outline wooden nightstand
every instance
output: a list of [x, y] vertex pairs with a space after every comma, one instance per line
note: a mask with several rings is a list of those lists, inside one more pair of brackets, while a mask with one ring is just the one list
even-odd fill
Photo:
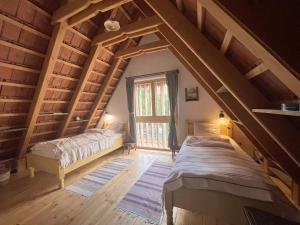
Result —
[[123, 144], [123, 154], [127, 148], [128, 152], [128, 154], [130, 154], [130, 150], [133, 149], [136, 151], [136, 143], [132, 142], [127, 142]]
[[180, 146], [174, 146], [170, 148], [172, 152], [172, 158], [174, 158], [176, 154], [177, 153], [175, 152], [180, 150]]

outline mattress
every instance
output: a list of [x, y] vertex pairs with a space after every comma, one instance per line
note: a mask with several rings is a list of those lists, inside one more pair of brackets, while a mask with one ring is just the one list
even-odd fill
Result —
[[64, 168], [70, 165], [75, 162], [86, 158], [101, 151], [109, 148], [113, 146], [114, 142], [118, 139], [123, 137], [123, 133], [116, 133], [110, 132], [108, 133], [86, 133], [66, 138], [62, 138], [50, 141], [38, 143], [31, 148], [32, 154], [42, 156], [47, 158], [56, 159], [60, 162], [60, 165]]
[[240, 150], [234, 150], [234, 141], [227, 137], [228, 143], [231, 143], [231, 148], [223, 144], [218, 145], [214, 140], [210, 140], [204, 139], [204, 147], [201, 147], [200, 141], [194, 141], [195, 145], [191, 144], [189, 140], [193, 137], [187, 137], [182, 146], [179, 153], [176, 158], [176, 163], [170, 175], [164, 183], [164, 192], [171, 191], [175, 191], [182, 187], [189, 189], [200, 189], [222, 192], [237, 196], [270, 202], [272, 201], [272, 189], [274, 188], [274, 184], [267, 174], [263, 172], [260, 166], [256, 163], [245, 153]]

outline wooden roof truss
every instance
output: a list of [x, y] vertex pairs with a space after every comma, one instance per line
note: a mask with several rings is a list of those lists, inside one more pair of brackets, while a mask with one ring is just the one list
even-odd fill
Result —
[[[21, 135], [18, 147], [19, 159], [23, 157], [29, 146], [36, 142], [75, 134], [95, 126], [102, 114], [130, 58], [169, 48], [191, 73], [262, 153], [268, 159], [276, 162], [299, 183], [300, 177], [300, 142], [299, 121], [287, 117], [270, 114], [260, 114], [265, 109], [269, 109], [281, 102], [299, 102], [300, 86], [299, 75], [279, 57], [218, 3], [212, 0], [197, 0], [195, 11], [197, 16], [194, 25], [184, 14], [186, 1], [134, 0], [79, 0], [69, 2], [54, 11], [53, 16], [46, 11], [38, 10], [44, 16], [54, 25], [52, 35], [41, 29], [34, 28], [29, 22], [21, 23], [17, 12], [16, 17], [2, 10], [0, 19], [5, 22], [3, 30], [9, 24], [30, 33], [48, 42], [46, 51], [36, 49], [20, 43], [20, 39], [10, 40], [1, 36], [0, 44], [8, 48], [12, 48], [40, 58], [43, 63], [39, 68], [11, 62], [8, 53], [7, 60], [1, 60], [0, 67], [24, 73], [30, 73], [33, 78], [27, 83], [12, 79], [1, 80], [0, 85], [4, 87], [12, 87], [31, 91], [32, 98], [21, 98], [17, 99], [5, 97], [1, 101], [12, 104], [20, 103], [30, 104], [28, 112], [22, 111], [2, 112], [0, 118], [17, 118], [21, 121], [27, 117], [26, 122], [15, 127], [8, 123], [4, 126]], [[118, 18], [121, 22], [121, 30], [114, 32], [104, 32], [99, 26], [106, 18]], [[272, 98], [260, 86], [264, 79], [271, 79], [281, 88], [277, 98]], [[143, 45], [137, 46], [139, 38], [149, 33], [156, 33], [161, 40]], [[215, 24], [221, 32], [215, 34], [209, 28], [208, 24]], [[4, 135], [0, 142], [6, 143], [12, 140], [11, 136]], [[242, 64], [238, 56], [244, 50], [246, 63]], [[236, 51], [237, 47], [243, 50]], [[34, 74], [39, 76], [34, 78]]]

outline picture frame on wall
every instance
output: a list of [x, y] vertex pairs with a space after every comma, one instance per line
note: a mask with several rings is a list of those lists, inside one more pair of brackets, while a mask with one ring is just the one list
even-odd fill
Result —
[[185, 88], [185, 100], [186, 102], [191, 101], [198, 101], [199, 99], [199, 94], [198, 87], [193, 87], [191, 88]]

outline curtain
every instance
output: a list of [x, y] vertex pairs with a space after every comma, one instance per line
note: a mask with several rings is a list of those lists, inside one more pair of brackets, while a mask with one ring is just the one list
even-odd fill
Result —
[[178, 71], [176, 70], [174, 71], [170, 71], [166, 73], [166, 77], [168, 89], [169, 98], [170, 110], [169, 130], [168, 143], [168, 147], [172, 148], [173, 147], [177, 146], [177, 135], [176, 128], [175, 115], [175, 111], [177, 103], [178, 87]]
[[129, 141], [132, 142], [136, 143], [136, 126], [134, 108], [134, 78], [130, 78], [130, 77], [126, 79], [126, 86], [128, 107], [129, 117]]

